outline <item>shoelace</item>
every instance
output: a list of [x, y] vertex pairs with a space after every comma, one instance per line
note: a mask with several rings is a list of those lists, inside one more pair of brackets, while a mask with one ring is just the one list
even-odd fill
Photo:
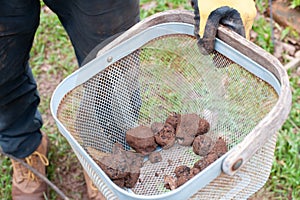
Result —
[[94, 191], [98, 191], [98, 189], [92, 181], [91, 180], [90, 185], [91, 189]]
[[[36, 151], [29, 156], [25, 158], [26, 163], [31, 166], [33, 166], [35, 161], [37, 160], [33, 157], [37, 156], [41, 161], [44, 166], [48, 166], [49, 165], [49, 161], [46, 156]], [[34, 173], [30, 170], [28, 170], [27, 177], [23, 177], [33, 181], [37, 180], [37, 179]]]

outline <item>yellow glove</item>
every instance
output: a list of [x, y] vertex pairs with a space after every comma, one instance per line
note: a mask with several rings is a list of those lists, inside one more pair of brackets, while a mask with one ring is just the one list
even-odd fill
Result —
[[198, 45], [208, 53], [212, 52], [214, 48], [214, 43], [217, 32], [217, 27], [221, 24], [231, 29], [244, 37], [249, 39], [250, 31], [252, 27], [256, 13], [256, 9], [254, 0], [245, 0], [241, 1], [235, 0], [211, 0], [207, 1], [201, 0], [191, 0], [192, 5], [194, 9], [195, 17], [195, 34], [198, 38]]
[[249, 35], [255, 18], [257, 13], [254, 0], [198, 0], [198, 6], [200, 13], [200, 21], [199, 36], [203, 36], [207, 20], [211, 12], [223, 6], [228, 6], [228, 7], [236, 9], [240, 14], [245, 29], [246, 37], [248, 40], [250, 38]]

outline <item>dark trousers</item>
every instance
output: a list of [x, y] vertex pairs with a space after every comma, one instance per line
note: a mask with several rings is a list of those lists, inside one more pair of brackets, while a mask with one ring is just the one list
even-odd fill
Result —
[[[35, 80], [28, 64], [30, 51], [36, 30], [39, 24], [40, 8], [40, 0], [0, 0], [0, 145], [3, 151], [19, 158], [23, 158], [29, 155], [39, 146], [41, 139], [42, 118], [37, 109], [40, 101]], [[73, 45], [79, 65], [80, 66], [90, 51], [100, 43], [109, 37], [117, 33], [125, 31], [139, 21], [139, 0], [44, 0], [45, 4], [56, 14], [67, 32]]]

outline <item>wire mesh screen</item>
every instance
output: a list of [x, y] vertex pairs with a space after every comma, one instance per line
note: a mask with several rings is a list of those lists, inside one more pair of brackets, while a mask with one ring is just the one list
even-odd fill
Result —
[[[61, 103], [58, 112], [58, 118], [68, 131], [91, 156], [101, 158], [101, 156], [110, 153], [114, 144], [119, 143], [123, 145], [126, 150], [130, 149], [125, 140], [125, 134], [128, 129], [141, 125], [149, 126], [154, 122], [164, 122], [170, 113], [195, 113], [209, 121], [211, 127], [208, 135], [215, 139], [221, 136], [226, 142], [229, 150], [237, 144], [252, 130], [265, 115], [269, 113], [278, 99], [276, 92], [270, 85], [247, 71], [242, 67], [217, 52], [211, 55], [200, 55], [195, 38], [187, 35], [177, 34], [157, 38], [147, 43], [111, 65], [84, 83], [69, 92]], [[260, 188], [266, 180], [271, 166], [276, 138], [272, 138], [245, 166], [237, 175], [230, 177], [223, 174], [210, 184], [192, 197], [198, 199], [212, 197], [226, 197], [235, 198], [250, 195]], [[132, 190], [135, 194], [152, 195], [162, 194], [170, 191], [163, 187], [163, 176], [172, 174], [176, 166], [184, 164], [190, 166], [202, 157], [194, 155], [191, 147], [176, 145], [168, 150], [162, 150], [163, 162], [152, 164], [146, 161], [141, 171], [139, 181]], [[83, 158], [78, 157], [82, 162], [86, 162]], [[94, 182], [100, 182], [94, 178]]]

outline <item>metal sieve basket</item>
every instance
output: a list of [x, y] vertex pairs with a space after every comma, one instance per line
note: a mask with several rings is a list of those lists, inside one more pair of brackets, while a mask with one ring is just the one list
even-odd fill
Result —
[[[219, 28], [214, 52], [209, 55], [201, 55], [194, 34], [193, 16], [192, 12], [175, 10], [156, 14], [140, 22], [111, 42], [98, 52], [97, 57], [69, 76], [56, 88], [51, 100], [51, 110], [60, 131], [68, 141], [82, 165], [97, 187], [107, 199], [247, 199], [264, 185], [268, 178], [271, 169], [278, 130], [287, 118], [291, 104], [291, 95], [288, 76], [278, 60], [254, 44], [223, 27]], [[101, 160], [102, 156], [111, 153], [114, 143], [121, 143], [126, 150], [130, 149], [125, 140], [125, 134], [128, 129], [142, 125], [149, 126], [154, 122], [163, 122], [171, 112], [182, 113], [195, 113], [209, 121], [211, 128], [207, 134], [214, 139], [221, 137], [226, 141], [229, 151], [183, 185], [171, 191], [164, 187], [164, 176], [173, 174], [176, 166], [183, 165], [191, 166], [202, 157], [193, 154], [192, 148], [178, 145], [166, 150], [156, 149], [161, 153], [163, 161], [153, 164], [145, 158], [138, 181], [134, 188], [121, 188], [112, 182], [104, 172], [95, 162], [95, 158]]]

